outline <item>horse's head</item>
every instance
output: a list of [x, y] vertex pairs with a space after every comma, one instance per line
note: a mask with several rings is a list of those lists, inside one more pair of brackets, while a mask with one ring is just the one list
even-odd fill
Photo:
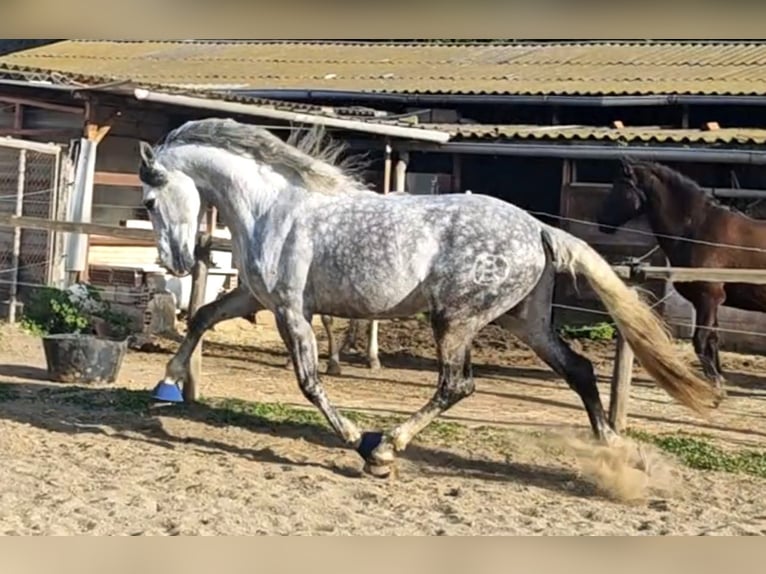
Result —
[[147, 210], [156, 238], [161, 263], [173, 275], [181, 277], [190, 274], [195, 261], [196, 238], [199, 226], [201, 202], [199, 193], [193, 180], [183, 172], [163, 166], [155, 155], [154, 150], [148, 143], [140, 142], [141, 160], [139, 174], [143, 189], [143, 203]]
[[620, 172], [613, 182], [611, 190], [602, 204], [597, 220], [601, 233], [615, 234], [617, 228], [638, 217], [644, 213], [646, 205], [646, 193], [640, 188], [635, 165], [627, 159], [622, 159]]

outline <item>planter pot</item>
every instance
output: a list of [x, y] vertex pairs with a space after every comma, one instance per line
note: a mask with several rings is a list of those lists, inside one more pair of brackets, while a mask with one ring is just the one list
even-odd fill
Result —
[[115, 382], [127, 350], [127, 340], [114, 340], [93, 335], [71, 334], [45, 335], [42, 340], [46, 359], [49, 378], [54, 381], [70, 383], [110, 383]]

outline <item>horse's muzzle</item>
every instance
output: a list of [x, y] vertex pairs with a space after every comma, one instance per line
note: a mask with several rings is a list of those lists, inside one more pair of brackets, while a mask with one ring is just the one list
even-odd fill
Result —
[[170, 274], [176, 277], [184, 277], [189, 275], [192, 271], [195, 261], [194, 257], [187, 253], [182, 252], [180, 248], [173, 246], [171, 249], [171, 265], [164, 265]]

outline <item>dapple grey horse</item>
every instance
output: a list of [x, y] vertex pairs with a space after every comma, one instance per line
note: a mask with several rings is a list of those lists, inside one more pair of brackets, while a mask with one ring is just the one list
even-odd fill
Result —
[[[475, 391], [469, 349], [476, 334], [488, 323], [505, 315], [502, 322], [570, 384], [583, 401], [594, 435], [607, 442], [619, 439], [605, 416], [590, 360], [573, 352], [551, 325], [551, 299], [556, 271], [585, 275], [646, 370], [667, 393], [694, 411], [707, 414], [718, 396], [678, 355], [664, 323], [615, 273], [608, 262], [585, 242], [560, 229], [547, 225], [512, 203], [480, 194], [408, 195], [386, 197], [368, 188], [331, 155], [307, 154], [264, 129], [229, 119], [210, 118], [188, 122], [170, 132], [154, 147], [142, 142], [139, 173], [143, 186], [143, 199], [154, 229], [160, 259], [169, 272], [183, 277], [191, 272], [203, 202], [216, 207], [229, 227], [242, 270], [241, 283], [274, 314], [279, 332], [292, 357], [296, 379], [306, 399], [320, 411], [340, 438], [364, 458], [366, 473], [387, 477], [397, 456], [435, 418]], [[310, 320], [316, 313], [362, 319], [408, 317], [428, 311], [437, 349], [438, 383], [434, 395], [423, 407], [389, 432], [363, 432], [330, 402], [318, 373], [316, 341]]]

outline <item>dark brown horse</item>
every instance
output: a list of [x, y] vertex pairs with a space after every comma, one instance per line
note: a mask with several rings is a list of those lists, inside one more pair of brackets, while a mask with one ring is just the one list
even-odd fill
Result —
[[[719, 204], [691, 179], [664, 165], [625, 159], [609, 194], [603, 204], [597, 222], [602, 233], [614, 233], [618, 227], [642, 215], [646, 216], [660, 247], [673, 267], [702, 267], [766, 269], [766, 221], [753, 219]], [[696, 321], [693, 339], [694, 348], [705, 374], [717, 388], [723, 390], [724, 379], [719, 358], [717, 309], [720, 305], [751, 311], [766, 311], [766, 286], [740, 283], [674, 282], [674, 287], [695, 309]]]

